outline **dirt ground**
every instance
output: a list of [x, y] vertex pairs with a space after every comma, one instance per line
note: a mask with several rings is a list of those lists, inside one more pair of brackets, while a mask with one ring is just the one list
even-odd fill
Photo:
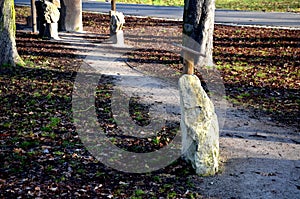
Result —
[[[108, 21], [107, 16], [84, 13], [85, 34], [61, 33], [61, 41], [43, 41], [36, 35], [24, 30], [26, 10], [17, 10], [18, 29], [17, 36], [18, 51], [28, 65], [14, 69], [6, 68], [0, 71], [1, 104], [0, 157], [3, 163], [0, 167], [0, 197], [7, 198], [42, 198], [46, 197], [73, 198], [214, 198], [300, 198], [300, 143], [299, 120], [299, 68], [299, 31], [217, 26], [215, 40], [215, 61], [218, 65], [227, 96], [227, 105], [215, 103], [220, 122], [220, 142], [221, 164], [220, 171], [216, 176], [206, 177], [195, 175], [191, 166], [180, 158], [169, 166], [156, 171], [141, 174], [125, 173], [111, 168], [101, 163], [86, 150], [75, 129], [72, 111], [72, 99], [75, 79], [81, 67], [90, 67], [94, 64], [101, 68], [103, 60], [103, 41], [109, 38], [107, 25]], [[125, 19], [128, 23], [125, 29], [126, 44], [133, 46], [136, 50], [121, 49], [115, 54], [122, 56], [115, 59], [112, 63], [120, 66], [115, 75], [122, 77], [122, 73], [134, 72], [155, 78], [158, 84], [169, 85], [163, 89], [177, 88], [177, 81], [181, 70], [180, 57], [172, 43], [180, 41], [180, 23], [150, 19], [141, 20], [133, 17]], [[111, 79], [104, 75], [97, 87], [96, 104], [98, 121], [112, 142], [119, 147], [135, 152], [148, 152], [158, 150], [168, 145], [174, 136], [173, 132], [178, 126], [178, 122], [173, 125], [164, 127], [157, 136], [150, 139], [122, 137], [111, 112], [111, 99], [115, 84]], [[149, 120], [149, 107], [134, 101], [130, 116], [138, 124], [144, 126]]]
[[[299, 187], [300, 179], [300, 140], [299, 129], [293, 126], [274, 121], [269, 117], [259, 112], [255, 114], [241, 106], [234, 105], [229, 102], [224, 113], [224, 107], [217, 103], [215, 105], [218, 113], [221, 127], [220, 136], [220, 145], [222, 161], [221, 172], [217, 175], [213, 177], [203, 177], [193, 176], [193, 181], [196, 191], [206, 198], [298, 198], [300, 191]], [[134, 69], [147, 74], [155, 74], [155, 72], [160, 71], [160, 65], [152, 63], [142, 67], [137, 65]], [[176, 87], [176, 81], [172, 81], [170, 88], [164, 88], [171, 90], [172, 86]], [[175, 74], [170, 71], [164, 70], [164, 74]], [[126, 70], [133, 70], [129, 66]], [[143, 84], [142, 80], [139, 84]], [[142, 90], [142, 86], [138, 90]]]
[[299, 198], [300, 162], [299, 129], [294, 128], [269, 121], [271, 119], [260, 115], [255, 117], [250, 113], [242, 109], [230, 106], [227, 110], [225, 125], [221, 132], [220, 147], [221, 145], [221, 156], [224, 160], [223, 169], [225, 170], [217, 176], [203, 179], [203, 183], [199, 183], [199, 189], [203, 191], [208, 197], [223, 198]]
[[[205, 177], [193, 176], [192, 181], [195, 185], [195, 191], [205, 198], [298, 198], [300, 191], [300, 144], [300, 139], [299, 130], [295, 126], [291, 126], [275, 121], [271, 118], [260, 112], [254, 112], [241, 106], [235, 105], [229, 102], [224, 112], [224, 106], [219, 103], [215, 104], [217, 113], [219, 113], [219, 119], [221, 127], [220, 134], [221, 170], [218, 175], [211, 177]], [[153, 75], [159, 70], [160, 64], [155, 64], [151, 63], [143, 67], [134, 67], [135, 71]], [[132, 71], [133, 69], [123, 64], [119, 65], [113, 70], [111, 65], [109, 70], [103, 69], [103, 73], [112, 75], [114, 72], [109, 71], [117, 71], [121, 78], [124, 71]], [[176, 87], [176, 81], [171, 81], [170, 87], [165, 87], [166, 91]], [[164, 74], [172, 74], [172, 69], [164, 70]], [[101, 64], [98, 63], [99, 69], [101, 71]], [[143, 90], [142, 85], [138, 90]], [[118, 70], [122, 66], [126, 68]], [[140, 85], [145, 84], [141, 80]], [[93, 65], [92, 61], [88, 62]], [[159, 81], [164, 78], [160, 77]]]

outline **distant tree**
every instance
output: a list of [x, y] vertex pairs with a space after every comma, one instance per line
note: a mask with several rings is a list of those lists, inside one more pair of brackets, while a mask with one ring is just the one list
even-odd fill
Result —
[[213, 44], [214, 19], [215, 12], [215, 0], [184, 0], [183, 31], [184, 36], [183, 39], [183, 46], [190, 48], [205, 55], [205, 57], [195, 57], [195, 63], [199, 66], [204, 66], [213, 65], [213, 60], [212, 56]]
[[16, 30], [15, 17], [14, 0], [0, 0], [0, 66], [6, 65], [10, 65], [14, 66], [17, 64], [21, 64], [23, 63], [17, 51], [15, 38]]

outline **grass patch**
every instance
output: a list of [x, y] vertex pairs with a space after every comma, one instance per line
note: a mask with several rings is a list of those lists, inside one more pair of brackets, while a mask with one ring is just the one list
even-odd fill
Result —
[[[216, 0], [216, 8], [230, 9], [237, 10], [243, 10], [264, 11], [268, 11], [268, 12], [272, 11], [283, 12], [300, 12], [300, 2], [298, 1], [280, 0]], [[171, 6], [183, 6], [184, 4], [184, 0], [118, 0], [117, 2], [123, 3], [142, 4], [154, 5]]]
[[269, 11], [286, 12], [299, 12], [300, 10], [300, 3], [299, 1], [279, 0], [216, 0], [216, 7], [219, 8], [224, 8], [236, 10], [249, 10], [262, 11], [266, 11], [271, 12]]

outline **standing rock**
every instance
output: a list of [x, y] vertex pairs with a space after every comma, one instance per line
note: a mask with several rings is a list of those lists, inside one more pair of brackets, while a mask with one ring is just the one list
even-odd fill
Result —
[[35, 2], [37, 10], [38, 19], [39, 23], [39, 36], [43, 38], [54, 39], [55, 39], [59, 40], [58, 31], [58, 23], [60, 16], [59, 7], [60, 9], [60, 1], [58, 0], [41, 0]]
[[45, 13], [46, 26], [46, 30], [45, 28], [46, 33], [45, 34], [51, 39], [59, 40], [58, 31], [58, 22], [60, 17], [60, 13], [58, 9], [59, 7], [60, 9], [60, 2], [57, 0], [53, 0], [49, 1], [45, 1], [44, 5], [45, 9], [44, 15]]
[[210, 175], [214, 175], [218, 171], [219, 151], [219, 129], [217, 117], [213, 104], [202, 87], [200, 81], [197, 76], [191, 75], [183, 75], [179, 80], [179, 84], [181, 104], [181, 120], [182, 142], [182, 151], [184, 159], [191, 163], [197, 174], [205, 176]]
[[118, 46], [124, 46], [124, 34], [122, 29], [125, 22], [125, 18], [122, 12], [112, 11], [111, 9], [110, 13], [111, 17], [110, 22], [110, 34], [112, 42]]

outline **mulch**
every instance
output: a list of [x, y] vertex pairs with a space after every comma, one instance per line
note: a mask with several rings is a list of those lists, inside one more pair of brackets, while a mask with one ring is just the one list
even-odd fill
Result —
[[[195, 175], [190, 165], [180, 159], [164, 169], [144, 174], [132, 174], [120, 172], [106, 166], [93, 157], [85, 148], [80, 140], [73, 123], [71, 106], [74, 78], [84, 58], [77, 49], [52, 41], [46, 41], [29, 32], [18, 30], [16, 36], [18, 51], [27, 66], [12, 68], [2, 68], [0, 74], [0, 115], [1, 119], [0, 144], [0, 196], [6, 198], [82, 197], [115, 198], [202, 198], [192, 182], [195, 178], [201, 183], [201, 177]], [[221, 75], [226, 89], [226, 98], [237, 106], [247, 109], [257, 118], [264, 116], [269, 117], [280, 125], [299, 125], [299, 81], [300, 49], [299, 30], [287, 30], [267, 28], [236, 27], [216, 25], [214, 35], [214, 60]], [[170, 47], [170, 42], [180, 42], [182, 26], [180, 22], [146, 18], [126, 17], [126, 24], [124, 30], [127, 44], [132, 45], [137, 49], [124, 55], [130, 66], [154, 76], [160, 73], [162, 78], [178, 77], [182, 69], [180, 54], [175, 52], [176, 48]], [[147, 152], [157, 150], [167, 145], [172, 139], [170, 128], [165, 128], [153, 139], [114, 139], [115, 144], [127, 150], [138, 152]], [[109, 80], [100, 82], [98, 89], [104, 91], [97, 95], [97, 107], [103, 111], [98, 114], [102, 126], [111, 138], [116, 138], [118, 131], [110, 113], [110, 94], [113, 84]], [[83, 13], [84, 30], [101, 36], [93, 42], [98, 43], [109, 37], [109, 16], [90, 13]], [[147, 117], [148, 108], [133, 99], [132, 103], [131, 116], [140, 126], [150, 121]], [[18, 27], [25, 27], [26, 17], [30, 13], [28, 8], [16, 7]], [[200, 78], [202, 74], [196, 73]], [[134, 114], [140, 112], [139, 116]]]

